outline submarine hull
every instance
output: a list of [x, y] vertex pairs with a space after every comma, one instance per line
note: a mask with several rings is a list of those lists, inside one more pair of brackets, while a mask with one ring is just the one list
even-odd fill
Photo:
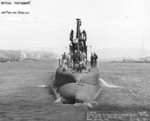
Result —
[[[88, 61], [87, 56], [88, 52], [86, 43], [87, 39], [87, 35], [85, 30], [84, 29], [81, 33], [80, 25], [81, 27], [81, 21], [78, 17], [77, 20], [77, 27], [76, 32], [75, 34], [73, 29], [72, 31], [71, 29], [70, 36], [70, 41], [71, 43], [69, 45], [69, 53], [64, 52], [63, 56], [62, 54], [62, 59], [59, 59], [59, 66], [56, 71], [55, 81], [53, 86], [56, 93], [59, 96], [63, 97], [62, 100], [64, 99], [71, 102], [79, 102], [94, 101], [98, 95], [100, 91], [99, 76], [99, 72], [97, 66], [97, 60], [98, 58], [96, 54], [95, 53], [91, 53], [91, 59], [90, 63], [89, 63], [92, 68], [91, 69], [87, 69], [88, 67]], [[62, 99], [60, 98], [58, 97], [58, 99]]]
[[99, 74], [98, 68], [91, 69], [91, 70], [85, 73], [86, 72], [72, 72], [69, 68], [64, 70], [62, 67], [59, 67], [56, 71], [55, 82], [54, 86], [57, 90], [57, 91], [60, 95], [60, 96], [69, 101], [74, 102], [83, 102], [90, 101], [94, 100], [96, 93], [99, 91], [100, 87], [99, 82], [98, 84]]

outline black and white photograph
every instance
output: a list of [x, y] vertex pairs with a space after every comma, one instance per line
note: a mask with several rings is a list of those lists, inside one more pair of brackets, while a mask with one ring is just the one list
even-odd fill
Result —
[[0, 121], [150, 121], [150, 0], [42, 0], [0, 0]]

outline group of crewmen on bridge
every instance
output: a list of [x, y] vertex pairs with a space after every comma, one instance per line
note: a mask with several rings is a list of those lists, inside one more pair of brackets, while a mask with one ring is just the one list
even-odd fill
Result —
[[[81, 72], [84, 68], [86, 72], [87, 71], [87, 67], [86, 69], [87, 63], [87, 51], [86, 40], [87, 38], [85, 30], [84, 29], [81, 33], [80, 31], [79, 34], [74, 40], [74, 32], [72, 29], [70, 35], [70, 40], [71, 42], [69, 46], [70, 47], [70, 51], [67, 55], [64, 51], [64, 54], [62, 56], [62, 66], [64, 67], [68, 66], [66, 67], [71, 68], [74, 70], [78, 70], [78, 68]], [[91, 53], [91, 62], [90, 60], [91, 68], [92, 68], [96, 67], [97, 63], [98, 56], [94, 53]]]
[[[72, 53], [65, 54], [67, 53], [65, 51], [64, 54], [62, 56], [62, 63], [63, 67], [64, 67], [68, 66], [66, 67], [70, 68], [74, 67], [74, 70], [77, 66], [77, 65], [81, 66], [79, 67], [86, 70], [86, 63], [85, 65], [86, 61], [86, 56], [84, 52], [80, 51], [79, 55], [77, 52], [77, 51], [76, 49], [74, 55], [70, 54]], [[97, 65], [97, 61], [98, 57], [96, 53], [94, 52], [95, 53], [91, 53], [90, 63], [91, 67], [91, 68], [95, 68]]]

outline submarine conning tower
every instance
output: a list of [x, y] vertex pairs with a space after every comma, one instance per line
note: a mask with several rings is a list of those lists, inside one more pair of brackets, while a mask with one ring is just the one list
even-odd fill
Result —
[[[84, 30], [81, 31], [80, 27], [81, 25], [81, 19], [77, 18], [76, 21], [77, 19], [76, 35], [74, 32], [74, 30], [71, 30], [70, 35], [70, 39], [71, 43], [69, 49], [70, 47], [70, 53], [72, 53], [74, 58], [76, 51], [77, 51], [78, 56], [80, 53], [80, 51], [84, 53], [86, 57], [86, 67], [87, 65], [87, 44], [86, 46], [87, 36], [86, 31]], [[74, 63], [76, 63], [75, 60], [74, 59]], [[76, 61], [78, 61], [78, 57], [77, 60]]]

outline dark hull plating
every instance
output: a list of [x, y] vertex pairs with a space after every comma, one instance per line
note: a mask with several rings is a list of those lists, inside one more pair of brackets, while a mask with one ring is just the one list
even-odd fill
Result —
[[56, 71], [55, 83], [54, 86], [57, 90], [57, 91], [61, 96], [67, 100], [73, 101], [76, 102], [83, 102], [90, 101], [94, 99], [96, 93], [99, 91], [100, 87], [98, 83], [99, 76], [99, 72], [97, 68], [91, 69], [92, 70], [86, 73], [84, 72], [73, 72], [69, 69], [63, 70], [62, 66], [61, 68], [60, 66]]

